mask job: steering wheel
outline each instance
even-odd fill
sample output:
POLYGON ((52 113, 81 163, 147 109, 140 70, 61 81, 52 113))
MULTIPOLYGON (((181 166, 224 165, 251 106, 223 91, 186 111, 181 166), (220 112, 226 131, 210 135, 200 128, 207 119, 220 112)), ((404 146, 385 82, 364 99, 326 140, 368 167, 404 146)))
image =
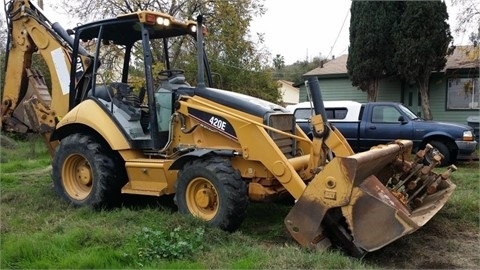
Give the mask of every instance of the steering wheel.
POLYGON ((164 76, 166 76, 168 78, 172 77, 176 75, 179 75, 184 74, 184 70, 180 69, 170 69, 168 70, 164 70, 159 72, 159 75, 164 76))

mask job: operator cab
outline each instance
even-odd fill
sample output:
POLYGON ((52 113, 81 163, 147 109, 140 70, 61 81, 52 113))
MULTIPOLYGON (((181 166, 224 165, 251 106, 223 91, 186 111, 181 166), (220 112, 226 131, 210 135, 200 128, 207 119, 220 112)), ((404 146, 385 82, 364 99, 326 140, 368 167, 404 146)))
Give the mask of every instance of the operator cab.
POLYGON ((87 72, 78 72, 85 69, 75 56, 72 65, 77 68, 72 70, 70 75, 78 84, 70 86, 70 109, 86 99, 92 99, 101 104, 106 111, 110 113, 117 124, 135 148, 146 149, 161 149, 168 140, 170 125, 170 120, 173 110, 174 91, 183 88, 191 88, 182 69, 173 69, 174 63, 181 62, 185 59, 191 59, 196 56, 195 41, 197 23, 193 21, 179 21, 169 15, 157 12, 143 11, 78 26, 74 30, 75 34, 73 49, 73 56, 80 54, 84 46, 91 54, 94 65, 89 66, 87 72), (184 43, 189 42, 193 45, 189 55, 182 46, 182 51, 170 52, 174 45, 180 42, 184 43))

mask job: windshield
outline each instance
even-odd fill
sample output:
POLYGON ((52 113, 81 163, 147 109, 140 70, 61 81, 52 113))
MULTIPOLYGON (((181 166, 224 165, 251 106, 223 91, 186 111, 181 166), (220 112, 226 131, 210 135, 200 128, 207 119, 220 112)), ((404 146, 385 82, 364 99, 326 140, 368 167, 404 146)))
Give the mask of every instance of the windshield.
POLYGON ((401 104, 399 104, 400 109, 405 113, 410 120, 416 120, 420 118, 413 112, 408 108, 401 104))

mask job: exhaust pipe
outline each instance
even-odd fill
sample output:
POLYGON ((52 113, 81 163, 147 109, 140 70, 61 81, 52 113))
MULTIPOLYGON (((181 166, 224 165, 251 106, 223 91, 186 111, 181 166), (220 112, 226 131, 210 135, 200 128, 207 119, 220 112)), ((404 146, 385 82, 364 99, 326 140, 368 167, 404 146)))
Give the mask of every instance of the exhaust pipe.
POLYGON ((213 81, 207 57, 206 56, 204 45, 204 32, 203 34, 204 29, 203 22, 204 20, 202 15, 198 15, 197 18, 196 42, 197 52, 197 88, 201 89, 206 87, 205 82, 205 74, 207 79, 209 88, 213 86, 213 81))
POLYGON ((328 119, 327 117, 323 99, 320 88, 320 86, 316 77, 309 77, 306 83, 308 91, 310 92, 311 99, 313 104, 315 115, 321 115, 324 123, 328 123, 328 119))
POLYGON ((205 88, 205 83, 204 79, 205 73, 204 52, 203 39, 204 41, 203 32, 203 16, 198 14, 197 19, 197 31, 196 35, 197 41, 197 73, 197 87, 200 88, 205 88))
MULTIPOLYGON (((57 34, 72 48, 73 48, 74 41, 73 39, 63 27, 57 22, 56 22, 51 25, 52 28, 55 32, 57 34)), ((83 47, 79 46, 78 50, 79 54, 83 55, 84 56, 90 56, 90 55, 83 47)))

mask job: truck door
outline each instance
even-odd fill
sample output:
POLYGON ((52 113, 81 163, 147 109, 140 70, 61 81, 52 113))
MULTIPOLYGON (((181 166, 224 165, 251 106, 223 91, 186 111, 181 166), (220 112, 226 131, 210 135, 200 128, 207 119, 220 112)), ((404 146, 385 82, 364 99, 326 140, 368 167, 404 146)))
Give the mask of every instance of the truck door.
POLYGON ((371 147, 380 144, 385 144, 391 142, 396 139, 411 139, 413 130, 412 123, 395 106, 389 105, 378 105, 372 105, 370 113, 366 115, 367 119, 363 119, 364 127, 360 130, 365 134, 360 134, 360 147, 362 151, 367 150, 371 147), (399 121, 402 115, 403 121, 399 121))

